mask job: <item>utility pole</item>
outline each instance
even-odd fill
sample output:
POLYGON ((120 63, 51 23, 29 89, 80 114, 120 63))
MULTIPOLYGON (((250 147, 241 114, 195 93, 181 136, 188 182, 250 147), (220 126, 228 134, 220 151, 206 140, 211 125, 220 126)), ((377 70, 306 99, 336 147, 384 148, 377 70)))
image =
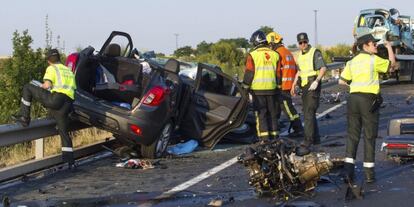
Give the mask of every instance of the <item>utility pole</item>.
POLYGON ((315 35, 314 33, 315 37, 315 43, 314 41, 315 45, 313 46, 317 47, 318 43, 318 39, 317 26, 317 14, 318 10, 312 10, 314 11, 314 15, 315 21, 314 25, 315 33, 314 31, 315 35))
POLYGON ((178 38, 179 34, 178 33, 174 33, 176 40, 176 49, 178 49, 178 38))

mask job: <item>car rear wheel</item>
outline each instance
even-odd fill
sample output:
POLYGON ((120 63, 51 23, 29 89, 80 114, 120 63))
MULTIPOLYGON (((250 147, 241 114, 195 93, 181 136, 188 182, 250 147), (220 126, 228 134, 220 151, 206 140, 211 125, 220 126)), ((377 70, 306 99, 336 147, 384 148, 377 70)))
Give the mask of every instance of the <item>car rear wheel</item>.
POLYGON ((156 140, 150 145, 146 146, 147 145, 141 145, 141 154, 143 157, 152 159, 161 157, 165 152, 170 141, 172 130, 173 132, 173 125, 171 122, 167 122, 162 129, 160 134, 156 140))

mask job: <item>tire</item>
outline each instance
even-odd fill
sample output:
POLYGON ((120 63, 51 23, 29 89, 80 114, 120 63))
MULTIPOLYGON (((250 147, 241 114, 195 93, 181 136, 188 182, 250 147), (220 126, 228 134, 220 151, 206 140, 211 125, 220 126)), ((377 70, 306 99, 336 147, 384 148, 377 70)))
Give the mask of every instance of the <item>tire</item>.
POLYGON ((173 130, 173 125, 171 122, 167 122, 162 128, 160 135, 159 134, 157 138, 151 145, 145 146, 147 145, 141 145, 141 153, 142 157, 152 159, 161 157, 165 152, 170 141, 172 132, 173 130))

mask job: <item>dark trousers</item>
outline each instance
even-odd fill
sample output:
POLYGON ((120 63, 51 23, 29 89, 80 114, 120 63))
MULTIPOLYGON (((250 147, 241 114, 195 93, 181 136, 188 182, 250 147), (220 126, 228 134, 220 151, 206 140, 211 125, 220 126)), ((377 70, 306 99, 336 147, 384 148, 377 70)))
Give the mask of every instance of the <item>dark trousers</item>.
POLYGON ((259 138, 266 139, 270 139, 279 137, 278 121, 280 114, 279 107, 274 107, 279 104, 278 101, 278 95, 253 95, 253 100, 254 106, 256 113, 256 120, 257 134, 259 138))
POLYGON ((57 126, 58 131, 61 138, 62 148, 62 158, 64 162, 68 162, 70 164, 74 164, 72 141, 68 133, 68 129, 69 119, 68 115, 72 108, 72 104, 73 100, 66 95, 61 93, 52 93, 40 87, 30 84, 26 84, 23 89, 23 95, 21 103, 20 111, 20 115, 26 117, 30 117, 30 106, 33 99, 39 102, 48 109, 53 118, 56 120, 57 126))
POLYGON ((297 112, 295 108, 292 103, 292 99, 291 96, 290 91, 282 91, 280 95, 280 106, 283 111, 289 118, 291 125, 291 126, 295 132, 298 132, 303 131, 303 127, 301 122, 300 117, 297 112))
POLYGON ((304 137, 305 141, 309 144, 317 142, 320 142, 320 138, 318 125, 316 117, 316 112, 319 106, 319 102, 321 90, 321 83, 319 82, 317 89, 312 91, 308 90, 313 81, 309 81, 308 84, 303 87, 302 102, 303 107, 304 125, 304 137))
POLYGON ((375 160, 375 143, 378 133, 379 114, 379 110, 373 111, 375 112, 370 112, 371 106, 375 98, 375 94, 359 93, 351 93, 348 99, 347 106, 348 113, 347 117, 348 121, 348 136, 346 144, 346 157, 353 161, 355 160, 359 142, 362 129, 363 127, 364 135, 364 167, 369 168, 373 168, 373 164, 375 160))

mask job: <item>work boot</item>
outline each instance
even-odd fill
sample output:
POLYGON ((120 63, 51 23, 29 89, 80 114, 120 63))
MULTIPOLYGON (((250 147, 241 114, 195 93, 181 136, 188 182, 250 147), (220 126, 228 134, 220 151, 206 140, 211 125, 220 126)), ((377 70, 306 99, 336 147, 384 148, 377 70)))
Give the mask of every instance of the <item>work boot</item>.
POLYGON ((301 145, 302 146, 297 147, 295 153, 298 156, 303 156, 309 154, 311 151, 309 146, 305 146, 301 145))
POLYGON ((353 183, 354 181, 354 171, 355 165, 350 163, 344 163, 344 171, 343 173, 344 183, 353 183))
POLYGON ((366 183, 371 183, 375 182, 375 173, 374 168, 364 168, 365 180, 366 183))
POLYGON ((15 121, 15 122, 20 124, 21 126, 25 127, 29 126, 30 122, 30 117, 25 117, 21 115, 13 115, 11 116, 13 121, 15 121))

